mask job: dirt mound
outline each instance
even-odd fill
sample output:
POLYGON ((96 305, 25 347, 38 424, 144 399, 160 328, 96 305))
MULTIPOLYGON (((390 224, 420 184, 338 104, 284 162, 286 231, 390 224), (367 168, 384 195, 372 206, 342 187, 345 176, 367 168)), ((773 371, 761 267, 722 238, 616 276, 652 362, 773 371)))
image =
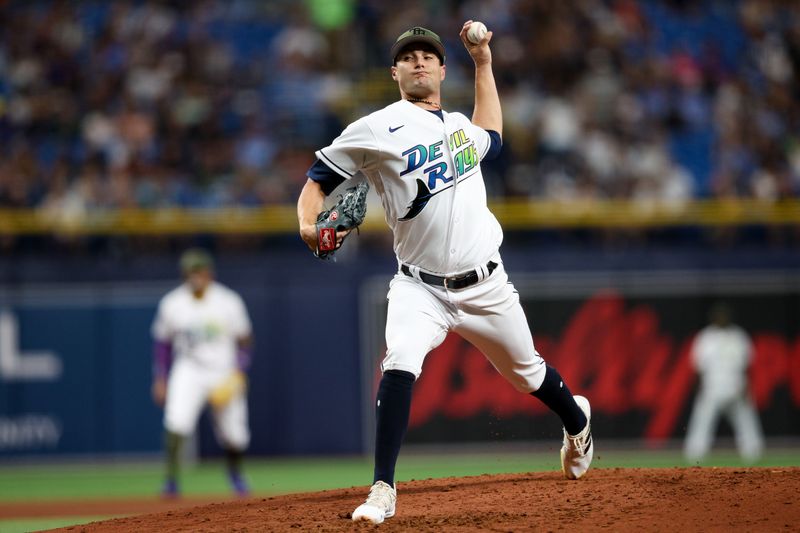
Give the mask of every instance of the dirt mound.
MULTIPOLYGON (((583 531, 743 531, 791 530, 800 522, 800 468, 694 468, 671 469, 593 469, 583 480, 566 481, 556 472, 435 479, 406 482, 399 485, 397 515, 378 527, 382 531, 553 531, 562 530, 583 531)), ((101 532, 184 531, 188 532, 303 531, 335 532, 372 529, 377 526, 353 523, 349 515, 367 494, 367 486, 347 489, 224 502, 64 528, 60 531, 101 532)))

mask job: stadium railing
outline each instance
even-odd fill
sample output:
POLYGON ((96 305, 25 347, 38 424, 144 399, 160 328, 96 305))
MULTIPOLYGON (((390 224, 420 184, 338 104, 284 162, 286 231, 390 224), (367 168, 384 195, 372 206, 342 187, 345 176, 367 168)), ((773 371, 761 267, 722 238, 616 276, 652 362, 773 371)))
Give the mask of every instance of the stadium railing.
MULTIPOLYGON (((688 226, 715 227, 800 225, 800 200, 769 202, 745 199, 701 200, 685 203, 669 203, 630 201, 606 201, 592 200, 567 202, 516 200, 491 201, 489 206, 506 230, 529 230, 559 228, 651 228, 688 226)), ((93 235, 174 235, 199 233, 220 234, 256 234, 273 235, 290 234, 297 231, 296 209, 293 204, 258 207, 239 207, 204 209, 174 208, 146 209, 96 209, 76 211, 54 211, 30 209, 0 209, 0 235, 35 235, 58 234, 93 235)), ((380 207, 370 209, 362 230, 373 233, 387 231, 380 207)))

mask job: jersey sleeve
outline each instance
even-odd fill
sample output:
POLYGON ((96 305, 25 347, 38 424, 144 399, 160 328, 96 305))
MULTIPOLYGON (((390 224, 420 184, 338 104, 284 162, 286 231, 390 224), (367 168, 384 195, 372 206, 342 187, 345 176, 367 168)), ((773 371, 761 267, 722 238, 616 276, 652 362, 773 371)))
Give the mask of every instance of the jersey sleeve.
POLYGON ((488 131, 470 122, 468 124, 470 135, 474 140, 476 148, 478 152, 480 160, 484 160, 491 146, 491 137, 488 131))
POLYGON ((718 368, 719 364, 720 343, 719 336, 707 328, 703 328, 696 338, 694 347, 693 360, 695 368, 699 373, 712 373, 718 368))
POLYGON ((170 323, 167 310, 168 304, 164 298, 159 303, 155 318, 151 327, 151 333, 154 341, 165 342, 171 341, 174 334, 173 328, 170 323))
POLYGON ((740 329, 740 337, 743 348, 743 354, 744 358, 743 365, 743 370, 746 370, 750 366, 755 355, 755 349, 752 340, 748 334, 742 329, 740 329))
POLYGON ((306 176, 320 185, 325 195, 329 195, 346 179, 333 170, 319 159, 317 159, 307 172, 306 176))
POLYGON ((490 138, 490 145, 484 158, 484 159, 489 160, 495 159, 499 156, 502 149, 502 137, 497 131, 493 130, 487 130, 490 138))
POLYGON ((705 339, 704 330, 702 330, 696 334, 691 344, 690 359, 693 369, 699 371, 704 368, 706 353, 705 346, 706 342, 703 340, 705 339))
POLYGON ((372 168, 377 162, 378 147, 374 136, 365 119, 363 118, 352 123, 328 146, 316 151, 317 158, 335 172, 345 179, 351 179, 358 171, 372 168))
POLYGON ((240 296, 236 295, 234 296, 232 303, 231 330, 233 335, 237 338, 247 337, 251 334, 252 330, 251 322, 244 302, 240 296))

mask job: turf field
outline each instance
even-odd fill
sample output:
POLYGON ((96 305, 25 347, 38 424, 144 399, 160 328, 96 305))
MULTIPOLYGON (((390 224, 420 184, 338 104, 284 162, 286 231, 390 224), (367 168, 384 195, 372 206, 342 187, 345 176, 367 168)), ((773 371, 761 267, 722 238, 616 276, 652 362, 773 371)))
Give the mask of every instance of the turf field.
MULTIPOLYGON (((158 492, 162 478, 161 464, 154 462, 118 464, 84 464, 21 466, 0 465, 0 505, 8 507, 18 503, 40 501, 151 498, 158 492)), ((371 481, 371 458, 342 457, 338 458, 299 458, 251 459, 246 466, 246 472, 255 496, 369 485, 371 481)), ((558 449, 554 446, 552 450, 522 451, 491 451, 460 450, 446 455, 423 449, 404 451, 398 464, 398 481, 453 476, 559 470, 558 449)), ((658 468, 663 467, 688 466, 677 450, 654 450, 620 449, 606 452, 600 449, 592 466, 597 468, 632 467, 658 468)), ((221 462, 209 461, 184 470, 182 477, 183 493, 188 497, 228 497, 229 492, 221 462)), ((88 522, 107 517, 93 515, 76 517, 0 520, 0 532, 5 533, 43 529, 88 522)), ((756 466, 800 466, 800 448, 794 446, 770 447, 764 458, 756 466)), ((738 466, 742 464, 733 450, 722 450, 714 453, 702 466, 738 466)))

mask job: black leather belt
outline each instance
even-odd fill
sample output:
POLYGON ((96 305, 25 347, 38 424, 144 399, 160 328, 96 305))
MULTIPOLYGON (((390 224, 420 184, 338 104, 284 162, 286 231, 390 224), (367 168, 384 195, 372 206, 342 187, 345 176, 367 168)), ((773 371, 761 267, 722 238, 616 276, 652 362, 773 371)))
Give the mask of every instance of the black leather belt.
MULTIPOLYGON (((430 285, 456 290, 465 288, 475 284, 481 279, 476 269, 462 274, 449 277, 443 277, 419 271, 419 276, 422 281, 430 285)), ((490 260, 486 266, 488 273, 487 278, 495 270, 498 264, 490 260)), ((401 272, 410 277, 414 277, 408 265, 401 264, 401 272)))

